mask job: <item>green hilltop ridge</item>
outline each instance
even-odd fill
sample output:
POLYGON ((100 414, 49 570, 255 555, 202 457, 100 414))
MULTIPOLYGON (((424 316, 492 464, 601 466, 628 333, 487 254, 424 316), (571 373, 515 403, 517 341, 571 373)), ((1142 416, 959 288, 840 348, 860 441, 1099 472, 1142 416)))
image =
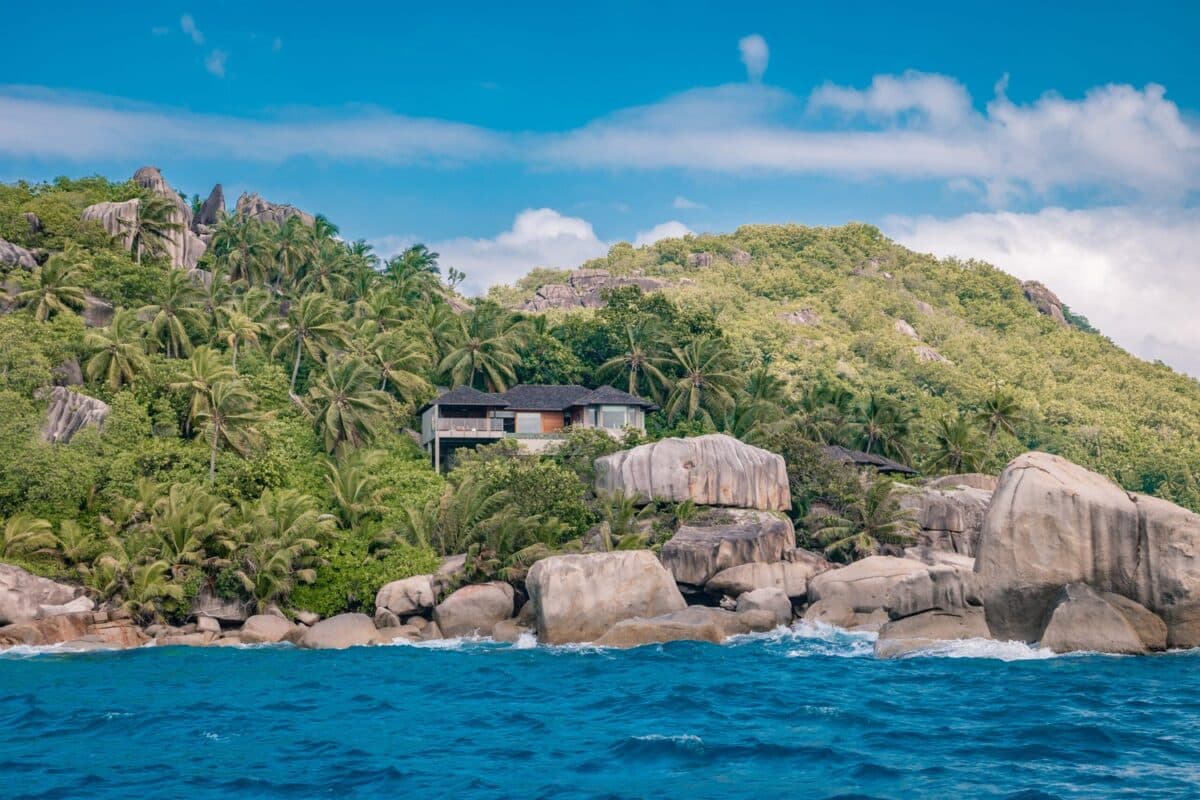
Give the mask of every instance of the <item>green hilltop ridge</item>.
POLYGON ((1111 477, 1123 486, 1200 510, 1200 385, 1160 364, 1143 363, 1108 340, 1039 285, 1025 285, 989 264, 935 258, 898 247, 873 227, 745 226, 730 234, 691 236, 637 248, 623 242, 576 271, 535 269, 524 279, 469 300, 455 290, 463 276, 421 245, 384 262, 364 242, 343 242, 331 221, 249 195, 228 213, 221 192, 186 200, 149 167, 125 183, 100 178, 0 185, 0 404, 0 561, 85 585, 90 595, 143 621, 182 622, 206 607, 374 613, 376 592, 390 581, 434 571, 443 557, 466 553, 465 563, 441 588, 496 579, 520 586, 529 567, 547 554, 592 549, 659 548, 678 526, 706 511, 683 503, 650 505, 653 518, 623 499, 595 494, 592 460, 646 439, 723 432, 784 455, 790 470, 800 542, 842 561, 879 551, 900 525, 886 477, 869 480, 822 455, 821 446, 837 445, 906 463, 927 476, 976 471, 994 474, 1022 451, 1044 449, 1111 477), (511 440, 460 455, 443 477, 415 443, 419 408, 446 385, 497 391, 519 383, 614 385, 662 406, 620 443, 601 431, 575 431, 558 451, 517 459, 511 440))

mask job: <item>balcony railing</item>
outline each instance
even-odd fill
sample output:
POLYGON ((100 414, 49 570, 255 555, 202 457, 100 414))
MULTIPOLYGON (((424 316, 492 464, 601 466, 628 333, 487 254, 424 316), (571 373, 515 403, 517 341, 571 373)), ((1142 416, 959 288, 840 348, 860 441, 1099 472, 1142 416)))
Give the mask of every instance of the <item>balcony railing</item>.
POLYGON ((437 419, 437 431, 442 432, 479 432, 502 433, 504 429, 503 420, 487 418, 444 418, 437 419))

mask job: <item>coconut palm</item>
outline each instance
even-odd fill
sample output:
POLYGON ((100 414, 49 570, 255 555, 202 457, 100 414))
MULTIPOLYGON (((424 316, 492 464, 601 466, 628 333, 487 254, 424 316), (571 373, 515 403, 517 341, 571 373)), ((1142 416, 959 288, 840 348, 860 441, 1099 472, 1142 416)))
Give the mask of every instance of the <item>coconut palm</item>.
POLYGON ((256 426, 271 416, 256 409, 256 398, 237 381, 223 381, 212 385, 207 406, 196 416, 201 425, 200 434, 206 438, 210 447, 209 483, 215 482, 217 454, 221 448, 227 446, 244 457, 248 455, 258 438, 256 426))
POLYGON ((174 235, 182 229, 182 224, 175 218, 178 213, 178 209, 172 200, 156 194, 139 200, 132 219, 117 218, 124 234, 129 238, 131 250, 135 255, 136 264, 141 264, 143 252, 149 255, 156 256, 164 254, 174 235))
POLYGON ((218 353, 208 346, 201 346, 194 350, 188 362, 186 371, 182 373, 177 381, 168 386, 172 391, 186 391, 189 395, 189 405, 186 420, 189 433, 191 424, 210 406, 213 387, 218 383, 233 380, 236 376, 235 370, 223 361, 218 353))
MULTIPOLYGON (((379 379, 379 388, 382 392, 390 386, 404 401, 411 401, 430 388, 422 373, 429 365, 429 359, 421 343, 415 339, 394 331, 376 333, 360 340, 361 346, 354 349, 355 353, 374 368, 379 379)), ((369 332, 374 326, 370 323, 365 323, 364 331, 369 332)))
POLYGON ((1021 406, 1014 394, 996 385, 988 396, 984 398, 975 415, 976 419, 984 425, 988 438, 993 440, 999 432, 1006 432, 1012 435, 1016 436, 1016 428, 1024 419, 1024 414, 1021 406))
POLYGON ((742 380, 737 373, 731 352, 723 340, 713 337, 695 338, 686 344, 672 348, 672 367, 677 377, 672 380, 665 411, 672 420, 681 416, 689 420, 701 418, 711 421, 719 416, 731 405, 742 380))
POLYGON ((233 281, 240 281, 249 286, 257 286, 265 284, 269 276, 269 264, 273 251, 273 245, 262 223, 253 219, 244 219, 235 215, 223 214, 213 233, 211 248, 216 262, 233 281))
POLYGON ((640 387, 645 384, 651 397, 658 397, 661 389, 668 381, 662 370, 670 363, 664 352, 661 327, 656 321, 641 325, 627 325, 625 331, 626 344, 624 352, 602 363, 596 372, 599 380, 610 381, 622 374, 626 376, 629 394, 640 396, 640 387))
POLYGON ((222 309, 232 296, 232 287, 221 267, 217 266, 212 272, 206 275, 198 270, 189 274, 197 290, 197 301, 204 315, 206 328, 215 330, 220 321, 222 309))
POLYGON ((290 349, 294 350, 293 365, 289 390, 294 392, 302 356, 306 351, 312 359, 319 361, 332 347, 348 345, 348 332, 342 317, 342 305, 325 294, 313 293, 304 296, 289 309, 287 320, 280 327, 280 334, 271 355, 277 355, 290 349))
POLYGON ((186 567, 217 562, 220 551, 227 551, 231 545, 223 536, 226 532, 226 517, 230 510, 230 506, 196 485, 173 484, 167 493, 156 501, 148 519, 144 525, 146 530, 154 535, 159 559, 167 563, 173 576, 178 577, 186 567))
POLYGON ((436 301, 420 307, 417 311, 417 320, 424 331, 430 344, 434 362, 440 364, 453 348, 460 329, 460 321, 457 315, 446 302, 436 301))
POLYGON ((930 468, 934 471, 944 471, 954 474, 976 470, 983 457, 983 448, 978 431, 973 424, 971 419, 960 414, 939 419, 933 430, 933 446, 930 452, 930 468))
POLYGON ((168 574, 171 567, 167 562, 160 560, 145 564, 135 565, 130 569, 123 595, 122 610, 139 621, 157 620, 161 618, 162 604, 164 600, 182 601, 185 595, 183 585, 171 581, 168 574))
POLYGON ((846 389, 829 382, 821 381, 810 385, 801 392, 798 403, 801 429, 806 437, 821 444, 842 443, 850 443, 850 417, 854 402, 853 394, 846 389))
POLYGON ((331 239, 319 239, 312 257, 306 259, 297 275, 296 283, 297 289, 302 294, 322 292, 334 297, 342 297, 346 295, 351 285, 348 276, 353 270, 352 260, 345 246, 339 241, 331 239))
POLYGON ((327 361, 325 372, 309 390, 308 400, 317 430, 322 437, 326 451, 331 453, 343 446, 358 448, 370 441, 377 432, 389 404, 388 394, 374 388, 375 371, 361 359, 351 357, 327 361))
POLYGON ((93 561, 101 544, 101 539, 91 530, 85 528, 76 521, 72 520, 64 520, 59 523, 58 531, 55 537, 55 546, 63 563, 69 566, 76 566, 77 570, 85 575, 88 570, 87 564, 93 561))
POLYGON ((0 529, 0 556, 9 558, 39 550, 55 548, 56 540, 50 523, 43 519, 36 518, 29 514, 21 513, 8 518, 0 529))
POLYGON ((520 359, 517 349, 523 340, 525 329, 523 322, 493 306, 483 306, 461 316, 455 342, 438 367, 439 372, 446 373, 454 384, 474 386, 479 380, 488 391, 503 392, 516 380, 515 368, 520 359))
POLYGON ((915 416, 913 412, 891 397, 872 392, 854 408, 851 424, 855 446, 867 453, 874 453, 906 460, 911 424, 915 416))
POLYGON ((440 254, 430 251, 424 244, 416 243, 386 263, 384 273, 387 278, 394 283, 400 284, 412 275, 423 274, 436 277, 441 274, 438 264, 440 254))
POLYGON ((853 499, 842 507, 840 515, 812 520, 813 540, 822 546, 827 557, 835 560, 846 561, 875 554, 879 551, 881 544, 906 545, 914 540, 912 512, 902 508, 889 480, 881 478, 874 481, 861 496, 853 499))
POLYGON ((229 348, 231 355, 231 366, 235 374, 237 373, 237 363, 239 352, 242 346, 253 346, 258 344, 260 336, 265 332, 265 326, 234 306, 226 306, 221 309, 219 313, 221 324, 217 335, 229 348))
POLYGON ((132 310, 117 309, 108 327, 88 330, 84 336, 83 343, 85 350, 91 354, 85 365, 86 376, 93 381, 104 381, 109 388, 115 392, 124 384, 130 382, 139 374, 148 370, 150 366, 143 344, 143 333, 144 327, 132 310))
POLYGON ((338 508, 340 520, 347 529, 355 529, 365 517, 382 513, 386 508, 383 504, 385 493, 374 470, 382 463, 386 455, 382 450, 359 450, 345 456, 341 461, 327 460, 325 464, 325 481, 338 508))
POLYGON ((274 257, 277 267, 275 272, 274 281, 277 288, 282 281, 291 281, 306 259, 310 258, 314 250, 312 229, 307 226, 300 217, 293 216, 287 218, 275 233, 273 243, 274 257))
POLYGON ((54 256, 45 265, 35 270, 33 276, 35 287, 15 293, 12 298, 16 307, 33 307, 35 320, 42 322, 57 314, 73 314, 81 311, 86 307, 85 290, 79 285, 84 274, 91 267, 83 262, 72 264, 65 256, 54 256))
POLYGON ((241 540, 234 558, 234 574, 248 593, 255 599, 258 611, 262 612, 273 603, 284 602, 296 583, 310 583, 315 580, 317 559, 313 552, 336 530, 336 522, 331 516, 319 514, 312 498, 293 490, 266 490, 257 501, 242 503, 239 511, 241 540))
POLYGON ((206 326, 205 313, 199 304, 202 294, 183 270, 170 270, 163 277, 156 298, 158 302, 146 306, 139 310, 139 316, 148 319, 148 333, 151 340, 164 345, 168 358, 181 357, 192 352, 191 328, 203 330, 206 326))

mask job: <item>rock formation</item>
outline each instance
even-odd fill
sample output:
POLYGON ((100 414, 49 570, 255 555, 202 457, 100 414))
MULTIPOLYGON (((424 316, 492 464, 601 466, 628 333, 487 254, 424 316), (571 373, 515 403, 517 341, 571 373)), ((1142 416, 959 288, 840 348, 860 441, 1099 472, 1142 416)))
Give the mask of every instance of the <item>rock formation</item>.
POLYGON ((81 316, 86 327, 105 327, 110 324, 115 313, 112 304, 89 293, 84 294, 85 306, 81 316))
POLYGON ((910 511, 919 528, 918 544, 974 557, 982 527, 992 496, 992 491, 961 485, 948 485, 940 483, 902 492, 899 497, 901 507, 910 511))
POLYGON ((298 642, 299 646, 308 649, 342 649, 391 641, 392 637, 377 629, 371 617, 364 614, 350 613, 335 616, 318 622, 303 632, 298 642))
POLYGON ((795 549, 795 531, 788 517, 764 511, 744 509, 722 511, 715 520, 693 522, 680 526, 674 536, 663 545, 661 555, 662 562, 676 582, 697 588, 702 587, 721 572, 744 565, 755 563, 765 565, 782 561, 785 552, 795 549))
POLYGON ((68 604, 80 594, 81 589, 28 573, 16 566, 0 563, 0 625, 31 621, 41 616, 39 609, 45 606, 55 606, 68 604))
POLYGON ((377 609, 385 609, 396 615, 405 616, 424 612, 434 607, 435 597, 430 575, 419 575, 386 584, 377 592, 375 603, 377 609))
POLYGON ((777 588, 794 600, 804 600, 807 595, 808 582, 815 576, 834 566, 817 554, 804 550, 795 549, 783 553, 783 559, 772 563, 747 563, 721 570, 708 580, 704 587, 707 593, 735 598, 746 592, 762 588, 777 588))
MULTIPOLYGON (((206 249, 206 244, 192 230, 192 213, 190 207, 166 181, 156 167, 142 167, 134 173, 133 179, 139 186, 161 196, 172 203, 174 210, 170 215, 170 220, 179 226, 177 230, 170 232, 163 243, 165 255, 173 266, 186 269, 194 268, 206 249)), ((103 202, 86 207, 82 214, 82 220, 93 220, 99 222, 109 235, 117 238, 127 250, 133 247, 131 224, 137 221, 141 200, 133 199, 122 202, 103 202)))
POLYGON ((741 614, 753 611, 764 611, 770 613, 777 625, 787 625, 792 619, 792 603, 788 595, 778 588, 770 587, 757 589, 744 593, 737 598, 736 605, 736 612, 741 614))
POLYGON ((315 216, 290 205, 273 203, 266 200, 256 193, 243 193, 238 199, 235 210, 236 215, 243 218, 272 223, 281 226, 291 217, 297 217, 307 226, 312 227, 315 223, 315 216))
POLYGON ((682 610, 685 602, 674 581, 652 552, 643 550, 554 556, 538 561, 530 570, 526 581, 539 641, 550 644, 596 641, 620 621, 637 617, 650 618, 682 610))
POLYGON ((49 389, 49 403, 41 433, 43 441, 54 443, 67 443, 79 430, 88 425, 102 426, 110 411, 109 406, 102 401, 70 390, 63 386, 54 386, 49 389))
POLYGON ((548 284, 539 288, 532 299, 521 306, 521 310, 537 312, 549 309, 596 308, 604 305, 602 293, 606 290, 628 286, 637 286, 647 292, 658 290, 668 285, 666 281, 647 277, 629 276, 614 277, 606 270, 594 269, 579 269, 571 274, 566 284, 548 284))
POLYGON ((1069 584, 1084 583, 1098 592, 1123 596, 1159 616, 1166 624, 1169 647, 1200 646, 1200 516, 1161 499, 1126 492, 1110 480, 1053 455, 1035 452, 1014 458, 1002 474, 981 534, 976 565, 989 629, 996 638, 1038 641, 1056 608, 1061 605, 1060 592, 1069 584))
POLYGON ((805 614, 805 620, 828 623, 849 629, 876 629, 888 620, 887 606, 890 593, 894 587, 906 578, 928 572, 929 567, 916 560, 889 556, 871 556, 843 567, 818 574, 809 581, 808 592, 809 607, 805 614))
POLYGON ((475 634, 489 637, 495 624, 514 616, 514 589, 506 582, 494 581, 486 583, 464 586, 451 594, 433 609, 433 619, 445 637, 455 637, 475 634))
POLYGON ((910 323, 903 319, 897 319, 894 324, 894 329, 896 333, 914 339, 919 339, 920 338, 917 332, 910 323))
POLYGON ((6 270, 17 268, 32 270, 36 268, 37 262, 32 251, 0 238, 0 267, 6 270))
POLYGON ((818 324, 820 320, 817 314, 810 308, 805 308, 795 311, 780 313, 777 317, 788 324, 796 325, 809 326, 818 324))
POLYGON ((192 221, 193 231, 198 234, 203 234, 202 228, 214 226, 218 223, 225 212, 225 201, 222 184, 218 183, 213 188, 209 195, 192 221))
POLYGON ((653 617, 634 617, 617 623, 594 643, 601 647, 627 648, 676 641, 702 641, 719 645, 731 636, 770 630, 775 627, 775 617, 771 612, 758 610, 736 613, 721 609, 699 606, 691 606, 681 610, 653 617))
POLYGON ((1069 325, 1065 317, 1061 300, 1045 285, 1036 281, 1026 281, 1021 284, 1026 299, 1036 307, 1039 313, 1050 318, 1060 326, 1065 327, 1069 325))
POLYGON ((788 511, 792 507, 786 466, 782 457, 723 434, 711 434, 692 438, 669 438, 599 458, 595 463, 597 493, 636 496, 643 502, 662 500, 674 502, 692 501, 696 504, 767 510, 788 511))
POLYGON ((1168 637, 1166 626, 1160 618, 1140 605, 1120 595, 1097 592, 1085 583, 1073 583, 1060 588, 1045 628, 1040 637, 1040 645, 1056 652, 1089 651, 1123 654, 1141 654, 1149 651, 1165 649, 1168 637))
POLYGON ((286 619, 272 614, 259 614, 248 618, 241 629, 239 635, 240 642, 248 644, 277 643, 284 641, 293 633, 295 626, 286 619))

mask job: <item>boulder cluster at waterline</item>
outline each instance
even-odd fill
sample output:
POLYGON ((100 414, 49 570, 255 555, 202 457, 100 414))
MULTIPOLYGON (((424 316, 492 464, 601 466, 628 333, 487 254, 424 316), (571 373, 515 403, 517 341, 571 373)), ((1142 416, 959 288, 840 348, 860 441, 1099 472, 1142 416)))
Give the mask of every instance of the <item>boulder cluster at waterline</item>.
POLYGON ((448 558, 437 572, 386 583, 375 596, 374 615, 342 614, 326 619, 302 611, 289 618, 276 608, 254 615, 202 592, 187 626, 139 625, 119 608, 97 608, 81 589, 0 564, 0 645, 52 645, 81 650, 157 645, 223 646, 288 642, 303 648, 321 649, 478 635, 512 643, 527 635, 549 645, 589 642, 609 648, 686 640, 720 643, 734 635, 771 630, 799 618, 853 630, 877 630, 876 653, 887 658, 925 649, 940 641, 978 638, 1031 642, 1053 650, 1137 653, 1200 646, 1200 516, 1164 501, 1126 492, 1106 479, 1056 456, 1031 451, 1011 462, 998 479, 975 475, 953 476, 900 491, 917 524, 916 544, 892 555, 874 555, 840 567, 796 545, 786 467, 778 456, 720 435, 653 443, 598 460, 596 481, 607 491, 643 499, 666 496, 705 507, 656 552, 644 549, 557 554, 537 560, 520 581, 467 582, 466 556, 448 558))

